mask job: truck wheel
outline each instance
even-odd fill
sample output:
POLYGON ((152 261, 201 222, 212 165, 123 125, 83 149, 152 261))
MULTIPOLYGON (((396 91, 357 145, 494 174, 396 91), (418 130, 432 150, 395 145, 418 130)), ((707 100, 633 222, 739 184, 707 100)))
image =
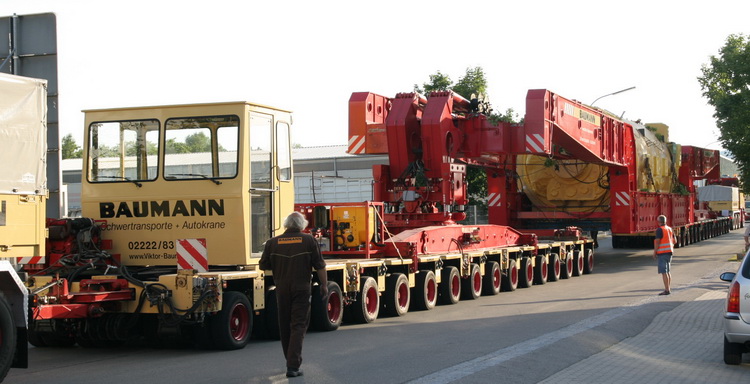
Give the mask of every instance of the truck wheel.
POLYGON ((534 269, 534 278, 533 280, 534 284, 542 285, 546 283, 548 278, 548 265, 546 257, 542 256, 536 256, 536 264, 533 269, 534 269))
POLYGON ((264 325, 263 337, 270 340, 279 340, 280 338, 278 310, 278 305, 275 287, 271 287, 267 291, 265 295, 264 325))
POLYGON ((0 291, 0 382, 5 378, 12 364, 16 348, 16 328, 9 304, 4 296, 0 291))
POLYGON ((571 255, 567 255, 569 256, 562 262, 561 263, 561 276, 559 276, 563 279, 568 279, 572 277, 573 267, 573 258, 571 255))
POLYGON ((593 249, 588 249, 584 252, 586 252, 586 257, 584 261, 583 273, 585 274, 589 274, 593 272, 594 266, 594 253, 593 249))
POLYGON ((730 365, 739 365, 742 361, 743 345, 736 343, 730 343, 724 335, 724 360, 725 364, 730 365))
POLYGON ((386 289, 381 303, 382 309, 387 316, 403 316, 408 312, 410 301, 410 292, 408 279, 404 274, 396 273, 386 278, 386 289))
POLYGON ((549 257, 548 272, 548 281, 554 282, 560 280, 561 269, 561 265, 559 255, 555 253, 551 253, 549 257))
POLYGON ((503 291, 514 291, 517 289, 519 281, 519 276, 517 263, 515 259, 510 259, 508 268, 505 272, 506 277, 502 281, 502 287, 503 291))
POLYGON ((240 292, 234 291, 225 291, 223 294, 223 303, 222 308, 210 321, 211 333, 215 346, 219 349, 226 350, 243 349, 249 340, 252 328, 252 321, 251 304, 247 296, 240 292))
POLYGON ((329 281, 327 285, 328 289, 328 293, 327 297, 320 297, 319 285, 315 287, 311 307, 311 321, 313 328, 318 331, 333 331, 339 328, 343 317, 343 296, 340 286, 335 282, 329 281))
POLYGON ((500 292, 502 279, 502 274, 498 263, 494 261, 488 261, 485 265, 485 274, 483 278, 482 285, 482 294, 486 296, 496 295, 500 292))
POLYGON ((439 293, 438 302, 443 305, 450 304, 456 304, 460 300, 461 292, 460 276, 457 268, 452 266, 446 266, 441 271, 441 282, 439 285, 439 293))
POLYGON ((582 257, 581 253, 583 252, 579 251, 576 251, 574 252, 573 261, 573 276, 580 276, 583 274, 584 264, 584 257, 582 257))
POLYGON ((376 280, 374 278, 367 276, 363 276, 360 287, 360 291, 358 292, 356 301, 347 307, 348 316, 347 317, 351 322, 358 323, 371 323, 377 319, 380 305, 379 294, 376 280))
POLYGON ((434 272, 430 270, 420 270, 416 277, 416 283, 412 293, 413 300, 411 302, 412 307, 417 310, 430 310, 434 308, 436 304, 438 295, 437 290, 437 285, 434 272))
POLYGON ((481 296, 482 290, 482 278, 480 270, 479 265, 475 263, 470 263, 470 275, 466 278, 461 280, 461 299, 468 300, 473 300, 477 299, 481 296))
POLYGON ((519 271, 519 281, 518 286, 522 288, 526 288, 531 287, 533 282, 534 274, 533 268, 530 257, 521 257, 521 267, 519 271))

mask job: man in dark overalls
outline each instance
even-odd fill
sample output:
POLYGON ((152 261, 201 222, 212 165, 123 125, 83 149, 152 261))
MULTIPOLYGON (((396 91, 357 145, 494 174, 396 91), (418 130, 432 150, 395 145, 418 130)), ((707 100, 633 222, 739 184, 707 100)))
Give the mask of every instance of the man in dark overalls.
POLYGON ((302 359, 301 355, 303 340, 309 323, 311 296, 311 282, 312 268, 316 269, 319 278, 321 297, 327 297, 327 284, 326 265, 321 255, 319 245, 312 235, 300 232, 307 227, 308 223, 304 216, 297 212, 293 212, 284 221, 285 232, 267 241, 260 262, 260 268, 272 271, 275 286, 278 306, 279 332, 285 357, 287 361, 287 377, 303 376, 300 367, 302 359))

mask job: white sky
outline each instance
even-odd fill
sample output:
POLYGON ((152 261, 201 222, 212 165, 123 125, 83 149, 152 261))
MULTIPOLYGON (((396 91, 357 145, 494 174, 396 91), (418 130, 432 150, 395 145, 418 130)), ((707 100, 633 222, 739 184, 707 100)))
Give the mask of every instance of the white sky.
POLYGON ((697 79, 702 64, 718 52, 729 33, 750 33, 749 1, 547 1, 414 1, 402 0, 354 1, 180 1, 0 0, 0 16, 53 12, 57 14, 61 137, 71 132, 81 144, 84 109, 161 104, 246 100, 294 110, 293 142, 308 146, 347 143, 347 101, 353 91, 370 91, 391 97, 426 81, 438 69, 456 81, 468 67, 483 66, 488 80, 488 92, 495 110, 502 111, 510 107, 523 116, 527 89, 547 88, 563 96, 589 103, 602 95, 636 85, 637 89, 601 99, 595 104, 630 119, 669 124, 671 142, 720 149, 713 111, 702 96, 697 79))

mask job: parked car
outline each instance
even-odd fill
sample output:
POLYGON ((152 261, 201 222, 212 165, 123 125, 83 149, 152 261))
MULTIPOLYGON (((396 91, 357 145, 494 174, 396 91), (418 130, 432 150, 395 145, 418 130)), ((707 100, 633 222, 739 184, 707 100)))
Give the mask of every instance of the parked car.
POLYGON ((750 251, 743 259, 737 271, 738 272, 726 272, 721 274, 720 279, 731 283, 729 289, 727 297, 724 318, 724 360, 726 364, 737 365, 742 362, 742 354, 750 352, 750 251))

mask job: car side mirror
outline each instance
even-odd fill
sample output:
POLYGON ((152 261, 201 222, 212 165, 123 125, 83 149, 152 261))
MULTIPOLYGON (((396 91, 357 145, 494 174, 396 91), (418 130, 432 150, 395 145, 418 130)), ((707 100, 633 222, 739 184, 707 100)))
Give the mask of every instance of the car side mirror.
POLYGON ((731 272, 725 272, 721 274, 719 278, 723 281, 730 282, 735 278, 736 274, 737 273, 731 272))

